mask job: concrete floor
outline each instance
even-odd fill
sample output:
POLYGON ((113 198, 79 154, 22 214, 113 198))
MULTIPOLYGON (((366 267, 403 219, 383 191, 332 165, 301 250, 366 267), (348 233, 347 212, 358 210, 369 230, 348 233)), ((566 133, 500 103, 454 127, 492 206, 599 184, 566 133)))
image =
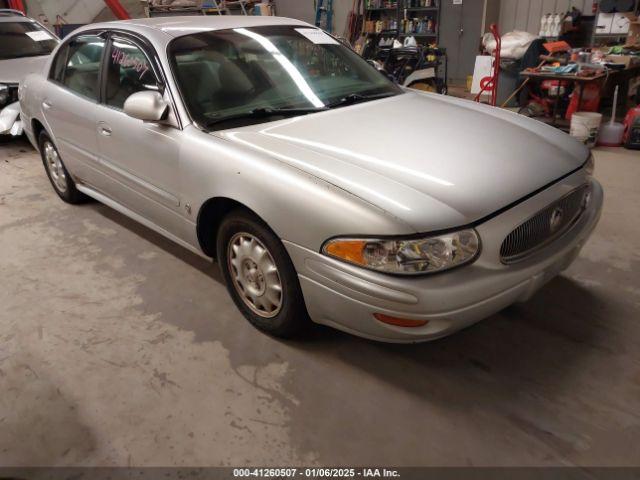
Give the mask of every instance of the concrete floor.
POLYGON ((514 306, 457 335, 429 344, 398 346, 373 343, 320 327, 305 341, 281 342, 256 332, 237 312, 222 285, 216 267, 98 203, 75 207, 60 202, 50 187, 37 154, 23 140, 0 146, 0 465, 165 465, 320 464, 341 465, 640 465, 640 437, 640 153, 617 149, 596 151, 597 174, 606 188, 605 212, 597 231, 575 264, 525 305, 514 306))

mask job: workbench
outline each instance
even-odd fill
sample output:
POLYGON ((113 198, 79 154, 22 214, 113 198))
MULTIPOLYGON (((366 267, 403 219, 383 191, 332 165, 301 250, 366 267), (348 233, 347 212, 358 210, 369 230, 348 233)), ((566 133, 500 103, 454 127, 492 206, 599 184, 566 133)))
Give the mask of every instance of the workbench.
MULTIPOLYGON (((585 85, 591 82, 600 81, 608 76, 607 72, 600 73, 593 76, 581 76, 578 74, 559 74, 551 72, 542 72, 523 71, 519 74, 523 77, 528 78, 530 82, 535 81, 556 80, 560 81, 571 82, 580 87, 578 106, 582 105, 583 94, 585 85)), ((557 126, 557 120, 558 108, 560 101, 561 95, 556 95, 553 109, 551 125, 553 126, 557 126)))
MULTIPOLYGON (((630 81, 640 76, 640 62, 627 68, 619 70, 615 69, 607 70, 593 76, 581 76, 578 74, 560 74, 549 72, 542 72, 523 71, 519 74, 525 78, 530 78, 530 82, 535 81, 541 82, 545 80, 554 80, 571 82, 580 87, 579 94, 579 101, 578 106, 582 105, 584 85, 596 81, 602 81, 600 91, 605 92, 612 97, 612 93, 616 85, 620 85, 618 112, 622 117, 627 113, 630 81)), ((559 94, 555 99, 551 121, 551 125, 557 126, 558 114, 558 108, 560 100, 559 94)), ((637 93, 636 100, 640 96, 640 92, 637 93)))

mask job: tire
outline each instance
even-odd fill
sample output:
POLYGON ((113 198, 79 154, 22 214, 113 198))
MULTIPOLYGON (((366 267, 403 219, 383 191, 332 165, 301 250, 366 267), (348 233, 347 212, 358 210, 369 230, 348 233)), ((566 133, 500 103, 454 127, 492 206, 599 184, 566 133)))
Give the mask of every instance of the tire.
POLYGON ((217 234, 217 259, 230 295, 238 308, 248 321, 260 330, 270 335, 283 338, 290 338, 302 332, 310 323, 296 271, 282 243, 263 221, 245 209, 236 209, 228 214, 222 221, 217 234))
POLYGON ((78 204, 86 202, 88 198, 85 194, 77 190, 75 183, 69 174, 61 159, 57 149, 50 137, 44 130, 39 135, 38 141, 39 149, 46 173, 54 190, 63 201, 72 204, 78 204))

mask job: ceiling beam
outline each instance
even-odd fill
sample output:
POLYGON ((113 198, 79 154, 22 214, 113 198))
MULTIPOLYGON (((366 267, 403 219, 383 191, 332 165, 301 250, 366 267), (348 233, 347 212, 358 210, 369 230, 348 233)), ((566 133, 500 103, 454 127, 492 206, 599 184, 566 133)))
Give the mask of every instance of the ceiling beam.
POLYGON ((121 4, 119 0, 104 0, 105 3, 119 20, 127 20, 131 18, 129 14, 125 8, 121 4))

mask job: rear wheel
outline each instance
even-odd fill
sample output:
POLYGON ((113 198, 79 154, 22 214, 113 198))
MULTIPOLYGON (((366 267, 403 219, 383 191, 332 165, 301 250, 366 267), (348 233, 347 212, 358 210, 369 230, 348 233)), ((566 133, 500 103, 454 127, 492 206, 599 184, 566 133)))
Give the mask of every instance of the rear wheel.
POLYGON ((54 189, 60 198, 66 202, 73 204, 82 203, 88 199, 82 192, 78 191, 74 182, 63 163, 58 151, 50 137, 44 130, 39 136, 39 147, 43 163, 48 177, 54 189))
POLYGON ((239 209, 232 212, 223 220, 218 232, 217 245, 218 262, 224 277, 227 288, 235 303, 244 316, 257 328, 271 335, 282 337, 290 337, 298 333, 309 323, 305 305, 295 269, 282 243, 277 237, 262 221, 246 210, 239 209))

